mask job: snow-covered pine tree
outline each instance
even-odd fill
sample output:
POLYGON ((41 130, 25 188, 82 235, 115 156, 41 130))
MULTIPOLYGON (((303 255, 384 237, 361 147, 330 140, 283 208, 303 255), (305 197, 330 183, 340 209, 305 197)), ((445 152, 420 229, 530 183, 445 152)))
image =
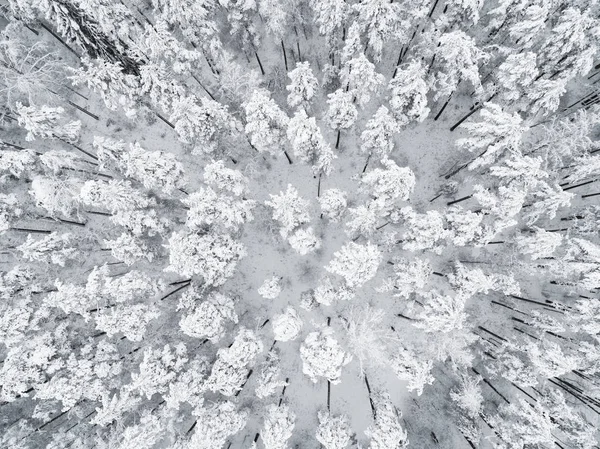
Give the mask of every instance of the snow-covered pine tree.
POLYGON ((308 334, 300 349, 300 356, 303 362, 303 373, 307 375, 314 383, 318 382, 318 377, 323 377, 333 384, 338 384, 341 380, 342 368, 352 360, 352 356, 344 351, 336 339, 332 336, 332 332, 330 328, 308 334))
POLYGON ((315 94, 318 87, 318 82, 308 62, 298 62, 294 70, 290 71, 288 75, 291 81, 289 85, 285 87, 289 92, 287 100, 290 107, 296 107, 301 106, 305 108, 308 108, 315 94))

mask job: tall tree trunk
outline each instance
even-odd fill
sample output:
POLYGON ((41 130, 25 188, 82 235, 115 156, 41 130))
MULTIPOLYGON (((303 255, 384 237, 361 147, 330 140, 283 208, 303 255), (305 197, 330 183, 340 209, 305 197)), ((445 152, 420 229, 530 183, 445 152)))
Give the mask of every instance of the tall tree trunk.
POLYGON ((321 185, 322 173, 319 173, 318 182, 318 188, 317 195, 318 199, 320 197, 321 189, 321 185))
POLYGON ((42 22, 40 22, 40 26, 53 36, 56 39, 72 53, 79 59, 81 59, 81 56, 70 46, 57 34, 49 27, 42 22))
POLYGON ((366 160, 365 164, 363 168, 362 173, 365 173, 369 163, 371 156, 371 154, 369 154, 366 160))
POLYGON ((370 406, 372 411, 372 415, 374 419, 376 416, 376 409, 373 402, 372 397, 371 387, 370 386, 367 375, 365 374, 364 378, 369 397, 370 406))
POLYGON ((440 0, 435 0, 433 5, 428 15, 428 17, 430 20, 434 12, 439 1, 440 0))
POLYGON ((260 68, 261 72, 261 73, 264 77, 265 73, 263 66, 259 57, 257 51, 254 51, 255 56, 260 68))
POLYGON ((471 109, 471 111, 464 116, 456 123, 450 128, 451 133, 452 132, 457 128, 466 120, 475 113, 481 109, 482 109, 483 105, 479 105, 471 109))
POLYGON ((285 68, 286 72, 289 72, 287 55, 283 39, 281 41, 281 46, 284 60, 285 68))
POLYGON ((437 121, 441 116, 444 111, 451 100, 454 93, 454 92, 450 94, 447 100, 444 104, 441 109, 438 113, 434 118, 434 121, 437 121))
POLYGON ((284 153, 288 161, 288 162, 290 165, 294 163, 293 162, 286 150, 283 150, 284 153))
POLYGON ((471 195, 466 196, 449 202, 448 201, 447 205, 450 206, 454 204, 456 204, 469 199, 473 197, 472 193, 471 195))

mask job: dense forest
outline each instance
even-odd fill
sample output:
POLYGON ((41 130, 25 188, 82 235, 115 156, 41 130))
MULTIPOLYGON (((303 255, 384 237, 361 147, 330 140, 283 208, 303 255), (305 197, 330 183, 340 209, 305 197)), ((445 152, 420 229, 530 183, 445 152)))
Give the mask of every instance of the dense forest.
POLYGON ((398 449, 598 449, 600 418, 600 83, 600 6, 593 0, 0 0, 0 447, 10 449, 398 449))

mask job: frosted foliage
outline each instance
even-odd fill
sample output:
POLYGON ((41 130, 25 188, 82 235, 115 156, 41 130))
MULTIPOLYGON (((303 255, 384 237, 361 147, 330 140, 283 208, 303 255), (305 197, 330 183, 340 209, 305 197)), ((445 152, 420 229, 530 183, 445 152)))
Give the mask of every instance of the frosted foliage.
POLYGON ((394 262, 394 268, 395 276, 394 280, 395 294, 404 298, 408 298, 413 292, 417 292, 424 288, 433 271, 429 262, 423 259, 414 259, 410 260, 404 259, 394 262))
POLYGON ((375 245, 368 242, 364 245, 351 242, 345 245, 338 251, 334 255, 334 257, 325 268, 328 272, 339 275, 344 278, 347 286, 351 288, 358 288, 370 280, 375 276, 381 260, 381 254, 375 245))
POLYGON ((126 449, 131 447, 135 447, 141 449, 151 449, 160 438, 164 430, 160 422, 158 417, 146 413, 140 420, 139 424, 135 424, 124 429, 119 439, 119 443, 115 447, 119 449, 126 449))
POLYGON ((536 185, 543 179, 548 178, 548 173, 542 168, 543 159, 539 157, 534 158, 526 156, 518 156, 513 159, 507 159, 502 161, 502 165, 492 166, 489 173, 503 181, 514 181, 523 182, 527 187, 536 185))
POLYGON ((240 171, 225 167, 224 161, 218 160, 205 165, 204 170, 204 181, 208 184, 213 186, 221 190, 224 190, 236 196, 240 196, 246 193, 248 181, 240 171))
POLYGON ((345 449, 350 445, 353 439, 353 435, 348 417, 345 415, 332 416, 325 412, 319 410, 318 415, 319 425, 316 431, 316 439, 323 445, 324 449, 345 449))
POLYGON ((465 302, 465 298, 458 295, 454 296, 447 296, 439 294, 437 291, 431 291, 424 295, 424 303, 423 310, 418 317, 422 320, 414 325, 421 328, 426 332, 449 332, 453 330, 462 328, 467 318, 465 311, 464 313, 465 302))
POLYGON ((349 90, 354 96, 359 106, 363 107, 369 102, 371 98, 384 82, 385 78, 382 74, 376 72, 375 65, 368 60, 365 55, 361 54, 347 62, 343 67, 340 74, 341 83, 345 87, 347 86, 349 90))
POLYGON ((513 186, 508 187, 504 186, 499 186, 497 194, 485 189, 480 185, 475 185, 473 196, 481 205, 486 212, 496 215, 499 219, 506 220, 511 219, 522 209, 526 194, 523 190, 518 189, 513 186))
POLYGON ((228 401, 209 404, 205 407, 200 407, 194 410, 194 414, 196 417, 196 427, 189 443, 189 448, 200 449, 213 449, 222 448, 229 437, 237 433, 243 429, 248 418, 248 412, 244 410, 240 410, 231 402, 228 401))
POLYGON ((575 196, 576 195, 570 192, 565 192, 559 185, 551 186, 547 184, 542 184, 540 188, 532 193, 532 195, 535 199, 530 209, 525 212, 524 217, 525 220, 528 225, 532 225, 544 217, 552 220, 555 216, 560 208, 568 207, 575 196))
POLYGON ((407 167, 399 167, 395 162, 390 159, 382 159, 381 163, 385 167, 382 169, 378 168, 370 171, 362 177, 361 182, 367 187, 374 198, 383 202, 388 205, 397 200, 406 201, 414 189, 415 183, 415 176, 411 169, 407 167))
POLYGON ((479 63, 488 59, 487 55, 477 47, 474 39, 459 30, 445 33, 439 39, 438 48, 436 52, 441 58, 442 71, 438 72, 435 78, 435 88, 437 91, 434 100, 438 100, 440 97, 449 95, 454 91, 460 80, 466 80, 475 88, 476 92, 481 92, 481 84, 478 67, 479 63))
POLYGON ((438 242, 443 240, 448 235, 448 231, 444 229, 444 221, 442 216, 439 212, 430 210, 423 214, 415 213, 411 206, 401 209, 401 214, 405 221, 406 230, 404 236, 402 245, 404 249, 413 252, 423 250, 431 250, 436 253, 440 253, 442 249, 438 242))
POLYGON ((75 86, 84 85, 100 95, 105 105, 108 109, 116 111, 120 108, 124 110, 127 117, 134 118, 138 112, 135 91, 139 84, 133 75, 123 73, 123 67, 118 63, 112 63, 100 58, 92 60, 86 57, 82 59, 82 63, 83 67, 73 70, 74 74, 70 78, 75 86))
POLYGON ((309 222, 310 218, 308 211, 309 202, 299 196, 297 189, 289 183, 285 192, 281 191, 279 195, 270 195, 271 200, 264 203, 273 209, 272 216, 274 220, 278 221, 281 226, 280 233, 285 239, 294 229, 303 224, 309 222))
POLYGON ((484 273, 482 269, 469 269, 464 265, 456 261, 454 273, 448 273, 448 281, 455 287, 459 294, 467 298, 479 293, 486 293, 491 290, 494 291, 500 291, 507 295, 518 295, 520 292, 518 283, 510 276, 497 275, 484 273))
POLYGON ((232 299, 220 293, 213 292, 209 294, 208 298, 193 309, 192 313, 183 316, 179 324, 183 333, 192 337, 199 338, 206 338, 215 344, 226 335, 226 324, 228 320, 234 323, 238 323, 238 317, 235 311, 234 303, 232 299))
POLYGON ((29 193, 34 199, 36 206, 43 208, 52 216, 56 216, 60 215, 67 216, 72 216, 78 212, 80 205, 79 193, 82 186, 81 180, 73 179, 58 179, 39 176, 33 179, 29 193))
POLYGON ((558 233, 552 233, 540 228, 533 228, 534 233, 530 235, 522 234, 516 237, 515 241, 518 249, 525 254, 529 254, 532 260, 543 258, 551 257, 555 251, 561 244, 563 240, 563 236, 558 233))
POLYGON ((301 105, 307 105, 313 97, 318 86, 318 82, 312 71, 308 62, 300 62, 296 64, 296 68, 288 74, 291 82, 286 88, 289 93, 287 100, 289 105, 293 107, 301 105))
POLYGON ((156 393, 166 393, 169 383, 174 380, 177 374, 183 367, 187 360, 185 346, 181 344, 173 349, 168 345, 166 345, 161 349, 155 349, 149 348, 144 351, 143 360, 139 367, 139 373, 132 373, 131 378, 132 382, 131 386, 149 399, 156 393))
POLYGON ((372 201, 365 205, 361 205, 355 208, 349 208, 348 211, 350 218, 346 221, 347 233, 350 235, 361 235, 370 236, 375 231, 381 216, 382 216, 382 211, 380 203, 372 201))
POLYGON ((155 209, 146 209, 144 210, 128 210, 118 211, 109 218, 111 222, 123 227, 134 235, 139 236, 145 235, 154 236, 158 234, 162 236, 166 234, 170 225, 169 220, 163 217, 159 217, 155 209))
POLYGON ((358 116, 358 112, 354 104, 352 94, 341 89, 339 89, 328 95, 328 101, 327 99, 328 108, 326 114, 326 118, 329 125, 332 129, 347 129, 353 126, 358 116))
POLYGON ((279 357, 275 352, 271 351, 267 356, 266 360, 261 365, 257 380, 257 384, 255 388, 255 392, 258 398, 263 399, 273 395, 288 385, 287 381, 282 379, 281 376, 282 371, 279 357))
POLYGON ((361 26, 361 30, 375 59, 378 63, 381 59, 384 43, 396 33, 400 34, 397 29, 398 27, 398 18, 402 16, 402 7, 398 4, 388 2, 379 0, 372 0, 353 5, 353 9, 358 13, 358 22, 361 26))
POLYGON ((293 235, 288 238, 288 242, 290 243, 291 247, 301 255, 307 255, 317 250, 321 247, 321 242, 319 238, 315 235, 312 227, 309 227, 305 229, 298 229, 293 235))
POLYGON ((527 98, 531 101, 530 112, 533 116, 534 115, 542 111, 542 115, 546 115, 557 110, 560 104, 560 99, 566 91, 566 80, 536 80, 531 86, 527 94, 527 98))
POLYGON ((95 425, 106 426, 110 424, 114 421, 121 418, 125 413, 137 406, 141 399, 133 395, 129 388, 122 391, 111 396, 104 394, 101 403, 103 406, 96 408, 96 413, 91 422, 95 425))
POLYGON ((382 310, 367 306, 365 307, 352 307, 344 317, 345 339, 349 349, 358 360, 360 368, 361 375, 364 375, 367 367, 383 368, 386 365, 390 357, 390 348, 399 341, 390 329, 384 322, 386 313, 382 310))
POLYGON ((21 252, 23 258, 30 261, 35 261, 56 264, 64 267, 67 261, 77 259, 80 255, 80 253, 73 235, 68 233, 62 234, 52 233, 46 237, 39 239, 34 239, 31 234, 28 235, 26 242, 18 246, 17 250, 21 252))
POLYGON ((32 141, 38 138, 49 139, 53 138, 73 143, 78 142, 81 126, 81 121, 75 121, 64 124, 60 124, 61 119, 65 112, 62 107, 55 108, 48 106, 43 106, 39 107, 33 106, 27 107, 17 102, 17 118, 19 125, 28 131, 26 138, 27 141, 32 141))
POLYGON ((204 381, 208 373, 208 364, 206 359, 200 358, 190 362, 186 370, 181 373, 176 380, 169 385, 169 393, 164 397, 167 407, 175 410, 179 409, 181 403, 187 402, 192 406, 198 406, 202 405, 204 399, 201 395, 205 392, 204 381))
POLYGON ((521 136, 528 129, 522 125, 522 120, 518 113, 509 113, 502 111, 501 106, 488 102, 480 112, 481 121, 463 124, 462 126, 469 133, 469 137, 458 139, 456 145, 478 154, 477 158, 468 165, 470 170, 493 163, 503 154, 512 155, 519 155, 521 136))
POLYGON ((555 427, 547 410, 535 403, 532 405, 520 397, 518 400, 510 403, 501 405, 500 410, 501 415, 495 415, 491 417, 491 424, 496 428, 498 438, 494 440, 494 447, 498 449, 523 449, 543 445, 549 445, 554 444, 555 439, 553 435, 555 427))
MULTIPOLYGON (((3 150, 0 156, 0 173, 2 173, 2 182, 6 182, 9 177, 21 178, 24 174, 29 172, 36 165, 36 156, 33 150, 24 149, 17 151, 3 150)), ((46 152, 39 158, 42 162, 47 161, 47 155, 52 152, 46 152)))
POLYGON ((261 433, 261 438, 264 444, 265 449, 289 449, 287 441, 291 438, 295 423, 296 416, 285 404, 278 406, 271 404, 266 407, 265 419, 261 433))
POLYGON ((585 179, 589 177, 597 175, 600 171, 600 157, 596 156, 589 156, 585 155, 576 159, 574 162, 576 166, 574 171, 568 175, 568 178, 571 183, 585 179))
POLYGON ((44 374, 46 369, 52 366, 53 360, 56 356, 57 350, 54 340, 50 334, 45 333, 29 340, 25 341, 18 347, 8 349, 5 361, 0 371, 0 399, 7 402, 13 402, 20 397, 28 394, 29 385, 41 384, 46 380, 44 374))
POLYGON ((349 7, 343 0, 310 0, 310 5, 313 10, 315 17, 315 21, 319 28, 320 33, 328 37, 328 39, 332 39, 334 32, 341 28, 347 16, 349 7))
POLYGON ((149 152, 140 147, 138 143, 130 144, 130 150, 123 155, 124 174, 137 180, 148 189, 159 189, 164 192, 169 193, 175 189, 180 188, 185 186, 184 172, 182 164, 177 161, 175 155, 160 151, 149 152))
POLYGON ((341 381, 342 368, 352 360, 352 356, 344 351, 328 329, 318 332, 313 332, 309 334, 304 341, 300 349, 300 356, 303 362, 303 373, 307 375, 314 383, 318 382, 318 377, 323 377, 335 385, 341 381))
POLYGON ((374 406, 376 411, 374 424, 368 427, 365 433, 370 438, 369 449, 399 449, 408 447, 408 437, 406 432, 400 425, 401 412, 394 406, 388 393, 383 392, 379 392, 373 399, 374 406))
POLYGON ((106 209, 113 213, 147 207, 154 204, 154 199, 145 195, 140 191, 134 188, 129 181, 123 181, 112 180, 108 181, 86 181, 81 188, 80 195, 80 199, 84 204, 106 209))
POLYGON ((395 119, 390 115, 389 111, 385 106, 381 106, 367 123, 365 129, 361 134, 361 151, 367 154, 376 154, 381 157, 385 157, 394 149, 393 135, 399 130, 395 119))
POLYGON ((281 292, 282 288, 280 284, 282 278, 275 276, 270 277, 272 278, 267 278, 261 285, 258 290, 259 295, 266 299, 274 299, 278 297, 281 292))
POLYGON ((189 234, 182 232, 177 232, 172 234, 169 240, 169 266, 164 270, 175 272, 183 276, 191 276, 196 275, 201 276, 206 284, 215 286, 222 285, 234 272, 238 261, 245 256, 246 252, 243 245, 235 241, 228 234, 209 234, 205 235, 189 234))
POLYGON ((343 213, 347 206, 346 193, 336 188, 324 190, 318 199, 321 210, 324 216, 333 221, 338 221, 343 213))
POLYGON ((199 101, 193 97, 181 97, 173 103, 173 111, 169 118, 173 124, 181 142, 195 145, 191 153, 197 154, 212 153, 217 149, 220 138, 225 135, 235 126, 235 122, 228 112, 227 107, 209 99, 203 98, 199 101))
POLYGON ((287 341, 294 340, 299 335, 303 325, 303 323, 297 311, 291 307, 288 307, 285 312, 274 316, 272 320, 273 333, 276 341, 287 341))
POLYGON ((217 359, 212 368, 211 374, 207 380, 206 384, 210 390, 219 392, 227 396, 231 396, 241 389, 241 387, 246 378, 247 370, 246 365, 253 363, 258 354, 263 351, 263 344, 253 332, 242 327, 238 332, 233 342, 230 347, 224 347, 218 350, 217 355, 217 359))
POLYGON ((545 392, 546 396, 543 401, 549 409, 553 416, 559 416, 557 423, 559 429, 568 439, 574 445, 586 449, 592 449, 596 442, 595 430, 591 423, 588 422, 583 414, 578 412, 572 407, 568 405, 564 395, 559 391, 549 390, 545 392))
POLYGON ((450 231, 448 237, 455 246, 466 246, 477 241, 483 234, 482 223, 484 215, 480 213, 477 213, 462 209, 459 205, 453 208, 450 208, 446 216, 449 230, 450 231))
POLYGON ((142 240, 133 235, 127 233, 123 233, 114 240, 105 240, 104 242, 107 247, 111 249, 111 255, 116 259, 121 261, 127 265, 130 266, 140 260, 145 259, 150 262, 154 259, 154 255, 142 240))
POLYGON ((499 67, 496 75, 502 97, 509 101, 515 101, 521 98, 526 87, 535 79, 538 74, 538 70, 536 64, 536 55, 530 51, 525 53, 509 55, 503 63, 499 67))
POLYGON ((545 378, 554 378, 568 373, 576 369, 579 364, 579 357, 576 355, 569 355, 565 354, 560 346, 556 343, 545 340, 540 343, 529 343, 526 350, 532 366, 536 369, 537 373, 545 378))
POLYGON ((252 200, 245 200, 237 197, 233 197, 226 194, 219 194, 209 187, 199 189, 199 190, 188 195, 183 201, 189 208, 186 223, 187 227, 193 230, 199 230, 212 227, 232 231, 238 230, 242 225, 248 221, 252 221, 254 217, 252 211, 255 206, 256 202, 252 200))
POLYGON ((285 143, 285 134, 289 118, 277 105, 268 94, 261 90, 255 90, 250 99, 244 106, 247 122, 245 127, 245 131, 249 136, 251 143, 261 152, 265 151, 274 154, 278 154, 285 143))
POLYGON ((425 81, 425 71, 422 65, 416 61, 412 61, 399 67, 395 77, 390 80, 388 87, 391 95, 390 102, 390 106, 394 116, 399 126, 404 126, 414 121, 423 121, 429 114, 430 110, 427 106, 427 99, 428 87, 425 81))
POLYGON ((18 202, 17 197, 13 194, 6 195, 4 194, 0 194, 0 233, 10 228, 12 222, 18 218, 22 214, 22 210, 18 206, 18 202))
POLYGON ((416 391, 419 396, 422 394, 425 386, 434 382, 435 378, 430 374, 434 364, 429 360, 420 360, 419 356, 413 352, 407 349, 401 348, 398 353, 390 360, 390 364, 396 375, 399 379, 408 382, 407 387, 408 391, 416 391))
POLYGON ((334 303, 339 300, 344 301, 351 300, 355 295, 355 289, 351 288, 346 285, 335 286, 330 277, 327 276, 322 279, 317 287, 314 291, 314 300, 317 302, 326 306, 334 303))
POLYGON ((451 399, 455 402, 459 409, 473 419, 477 419, 482 410, 482 406, 484 399, 481 390, 480 382, 482 378, 471 376, 463 376, 458 387, 457 387, 450 392, 451 399))
POLYGON ((291 144, 295 156, 304 163, 310 163, 314 161, 322 147, 326 145, 318 127, 317 126, 315 117, 308 117, 304 110, 299 110, 289 122, 287 132, 287 136, 291 144))
POLYGON ((97 329, 101 331, 106 332, 109 337, 116 334, 121 333, 128 339, 132 341, 141 341, 145 333, 149 322, 161 316, 156 306, 147 306, 143 304, 138 304, 131 306, 119 306, 107 312, 100 313, 95 317, 97 329))

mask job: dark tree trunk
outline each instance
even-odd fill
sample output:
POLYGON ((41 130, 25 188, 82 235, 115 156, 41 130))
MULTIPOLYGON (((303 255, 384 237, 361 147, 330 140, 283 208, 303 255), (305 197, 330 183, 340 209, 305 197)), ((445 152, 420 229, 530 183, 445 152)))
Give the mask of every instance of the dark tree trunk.
POLYGON ((473 195, 472 194, 449 202, 447 204, 448 206, 459 203, 461 202, 469 199, 472 198, 473 195))
POLYGON ((157 112, 155 112, 155 114, 156 116, 170 127, 173 129, 175 128, 174 124, 173 124, 160 114, 157 112))
POLYGON ((452 132, 457 128, 466 120, 475 113, 481 109, 484 106, 480 105, 474 108, 468 113, 464 116, 455 124, 450 128, 451 133, 452 132))
POLYGON ((17 228, 14 227, 9 229, 11 230, 23 232, 35 233, 46 234, 50 234, 53 232, 49 230, 32 229, 24 228, 17 228))
POLYGON ((376 409, 373 402, 372 398, 372 394, 370 386, 367 375, 365 374, 364 378, 369 397, 370 406, 372 411, 372 415, 374 419, 376 416, 376 409))
POLYGON ((288 161, 288 162, 290 165, 294 163, 293 162, 286 150, 283 150, 284 153, 288 161))
POLYGON ((472 367, 471 369, 476 375, 480 375, 483 381, 497 394, 507 403, 510 404, 510 401, 495 388, 485 377, 481 376, 480 374, 476 369, 472 367))
POLYGON ((72 53, 79 59, 81 59, 81 56, 57 34, 50 28, 42 22, 40 22, 40 26, 53 36, 56 39, 72 53))
POLYGON ((261 73, 264 77, 265 73, 265 72, 262 64, 257 52, 255 51, 254 53, 257 61, 259 65, 261 72, 261 73))
POLYGON ((430 20, 434 12, 439 1, 440 0, 435 0, 433 5, 428 15, 428 17, 430 20))
POLYGON ((322 175, 320 172, 318 179, 318 186, 317 195, 318 199, 320 197, 321 189, 321 183, 322 175))
POLYGON ((159 299, 161 300, 161 301, 165 299, 188 287, 191 285, 191 281, 189 281, 189 282, 182 285, 166 295, 159 299))
POLYGON ((369 154, 366 160, 365 164, 363 168, 362 173, 365 173, 369 163, 371 156, 371 154, 369 154))
POLYGON ((99 116, 98 116, 92 113, 86 109, 80 106, 69 100, 65 100, 69 105, 75 108, 89 116, 97 121, 100 121, 99 116))
POLYGON ((285 41, 281 40, 281 46, 284 60, 285 68, 286 72, 289 72, 288 63, 288 61, 285 47, 284 42, 285 41))
POLYGON ((434 118, 434 121, 437 121, 441 116, 451 100, 453 95, 453 93, 451 93, 439 112, 438 113, 434 118))

